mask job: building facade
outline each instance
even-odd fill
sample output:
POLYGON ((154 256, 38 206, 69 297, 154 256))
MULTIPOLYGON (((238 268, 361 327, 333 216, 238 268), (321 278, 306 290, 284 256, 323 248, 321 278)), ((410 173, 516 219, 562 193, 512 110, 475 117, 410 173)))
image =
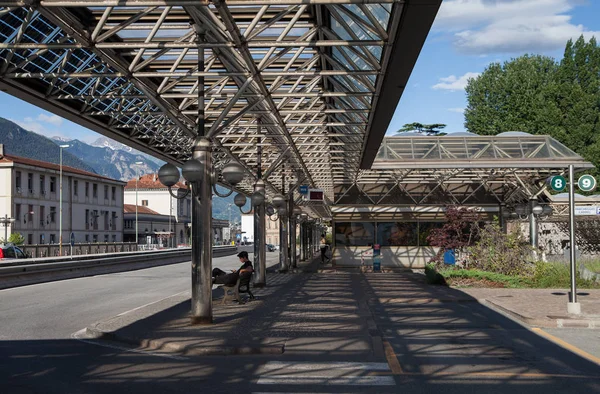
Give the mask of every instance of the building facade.
MULTIPOLYGON (((16 219, 7 233, 19 233, 23 235, 26 244, 60 243, 59 225, 60 219, 60 165, 15 156, 7 155, 0 148, 0 215, 16 219)), ((69 244, 71 232, 75 243, 106 242, 123 242, 123 188, 126 183, 67 166, 62 166, 62 244, 69 244)))
MULTIPOLYGON (((125 225, 124 234, 126 240, 135 242, 135 209, 137 201, 138 211, 137 227, 138 231, 138 243, 162 244, 166 246, 170 243, 177 245, 189 245, 190 241, 191 217, 191 194, 186 195, 188 188, 184 183, 179 182, 170 189, 178 198, 174 198, 169 191, 159 180, 157 174, 147 174, 140 177, 136 182, 135 178, 127 182, 124 193, 125 208, 125 225), (169 230, 169 216, 171 225, 169 230)), ((228 221, 213 218, 212 229, 213 244, 220 245, 226 240, 223 229, 230 227, 228 221)))

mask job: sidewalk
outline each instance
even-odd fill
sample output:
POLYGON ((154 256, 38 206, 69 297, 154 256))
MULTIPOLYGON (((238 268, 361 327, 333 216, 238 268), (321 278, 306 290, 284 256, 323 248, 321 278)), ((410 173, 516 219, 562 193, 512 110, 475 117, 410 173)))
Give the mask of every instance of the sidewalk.
POLYGON ((582 315, 571 315, 567 313, 567 304, 569 300, 569 290, 561 289, 517 289, 495 288, 473 288, 469 289, 458 289, 487 305, 500 310, 529 325, 550 328, 593 328, 600 329, 600 289, 586 289, 578 290, 578 301, 581 305, 582 315))
POLYGON ((420 327, 440 327, 448 323, 453 327, 460 327, 460 321, 468 322, 469 327, 495 327, 484 319, 477 321, 477 314, 469 315, 469 303, 490 305, 528 324, 546 327, 600 327, 600 291, 587 290, 579 293, 584 315, 576 317, 566 316, 567 292, 562 290, 528 289, 459 289, 426 285, 422 275, 411 273, 370 273, 366 274, 335 271, 318 273, 318 259, 308 264, 301 264, 295 273, 268 273, 266 288, 252 289, 257 299, 240 305, 236 303, 221 305, 222 289, 213 290, 213 311, 214 325, 190 326, 190 296, 187 291, 95 324, 87 328, 88 337, 106 339, 129 343, 145 350, 172 352, 188 356, 247 354, 319 355, 333 358, 368 362, 384 360, 386 356, 385 337, 388 332, 383 324, 410 326, 413 314, 426 309, 430 311, 418 319, 428 318, 426 322, 419 320, 420 327), (451 305, 465 305, 458 320, 454 317, 447 321, 435 315, 442 309, 448 310, 451 305), (385 309, 402 307, 403 320, 396 323, 390 322, 385 309))
POLYGON ((190 296, 188 291, 95 324, 87 328, 88 337, 114 340, 131 344, 149 350, 173 352, 189 356, 247 354, 289 354, 327 352, 331 355, 350 359, 365 360, 381 359, 383 355, 381 339, 370 330, 376 328, 371 315, 360 295, 359 276, 346 274, 336 275, 316 275, 318 260, 307 264, 299 264, 298 273, 268 273, 266 287, 252 289, 257 299, 240 305, 235 302, 221 305, 222 289, 213 290, 213 325, 190 326, 190 296))

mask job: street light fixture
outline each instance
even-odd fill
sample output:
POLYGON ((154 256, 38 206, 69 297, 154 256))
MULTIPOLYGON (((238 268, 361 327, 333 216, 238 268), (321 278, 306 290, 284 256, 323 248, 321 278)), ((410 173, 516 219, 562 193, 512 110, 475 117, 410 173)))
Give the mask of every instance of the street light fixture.
POLYGON ((63 213, 62 198, 63 190, 62 175, 63 149, 71 146, 66 144, 64 145, 59 145, 60 167, 59 165, 60 170, 59 181, 59 256, 62 256, 62 238, 63 240, 62 231, 62 211, 63 213))
POLYGON ((138 161, 134 163, 136 168, 136 180, 135 193, 136 191, 135 198, 135 237, 136 247, 137 249, 138 241, 138 188, 139 170, 139 166, 144 163, 142 161, 138 161))
POLYGON ((8 226, 12 225, 13 222, 17 219, 11 218, 10 219, 6 213, 5 216, 6 217, 0 218, 0 224, 4 224, 3 225, 5 228, 5 232, 4 241, 7 242, 8 242, 7 233, 8 226))

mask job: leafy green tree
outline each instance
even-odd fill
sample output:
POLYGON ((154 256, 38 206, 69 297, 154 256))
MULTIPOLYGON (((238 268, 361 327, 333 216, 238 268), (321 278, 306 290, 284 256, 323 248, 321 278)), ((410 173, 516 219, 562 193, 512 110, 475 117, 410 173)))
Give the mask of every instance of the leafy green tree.
POLYGON ((493 135, 507 131, 523 131, 532 133, 547 134, 551 125, 547 120, 555 117, 546 106, 552 92, 551 88, 558 68, 554 60, 550 57, 525 55, 502 64, 492 63, 479 77, 469 80, 466 88, 468 105, 465 111, 465 126, 468 131, 478 134, 493 135))
POLYGON ((8 238, 8 242, 12 243, 16 245, 23 245, 25 240, 23 235, 19 233, 12 233, 8 238))
POLYGON ((403 126, 397 133, 414 131, 428 135, 435 135, 440 133, 442 129, 446 127, 446 124, 438 124, 440 123, 432 124, 424 124, 416 122, 412 122, 414 123, 404 124, 403 126))
POLYGON ((466 88, 468 105, 465 111, 465 126, 467 130, 478 134, 493 135, 506 131, 518 130, 533 134, 550 135, 599 167, 600 163, 600 48, 593 37, 588 43, 581 37, 576 41, 567 42, 562 60, 558 62, 551 58, 537 55, 525 55, 508 61, 503 64, 491 63, 479 77, 470 80, 466 88))

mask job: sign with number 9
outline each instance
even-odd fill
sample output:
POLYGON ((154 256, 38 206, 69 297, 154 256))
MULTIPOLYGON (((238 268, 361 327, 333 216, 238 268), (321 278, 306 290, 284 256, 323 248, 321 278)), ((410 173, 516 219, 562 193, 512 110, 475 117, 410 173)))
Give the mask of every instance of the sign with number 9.
POLYGON ((583 175, 578 179, 578 183, 577 183, 580 190, 588 192, 594 190, 596 187, 596 180, 593 176, 589 175, 583 175))

